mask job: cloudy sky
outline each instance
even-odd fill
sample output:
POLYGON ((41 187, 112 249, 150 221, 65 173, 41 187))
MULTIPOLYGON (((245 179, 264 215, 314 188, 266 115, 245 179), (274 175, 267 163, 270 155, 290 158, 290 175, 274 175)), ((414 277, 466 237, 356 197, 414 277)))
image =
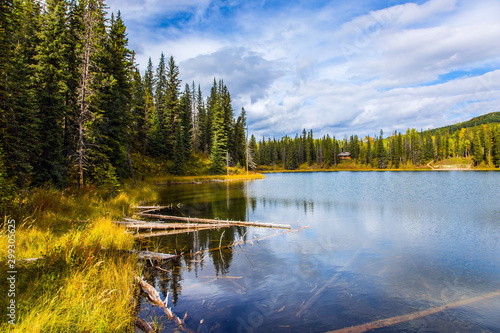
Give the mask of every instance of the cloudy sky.
POLYGON ((250 132, 259 137, 294 135, 304 129, 313 129, 316 138, 327 133, 340 137, 353 134, 373 136, 383 129, 386 136, 395 131, 404 132, 407 128, 428 129, 459 122, 478 115, 500 110, 500 0, 435 0, 410 2, 387 0, 273 0, 108 0, 109 12, 120 10, 129 34, 129 46, 136 51, 139 65, 143 71, 150 56, 156 67, 162 51, 168 58, 171 54, 179 66, 182 82, 200 84, 206 98, 214 78, 222 78, 230 91, 237 116, 242 106, 247 110, 250 132))

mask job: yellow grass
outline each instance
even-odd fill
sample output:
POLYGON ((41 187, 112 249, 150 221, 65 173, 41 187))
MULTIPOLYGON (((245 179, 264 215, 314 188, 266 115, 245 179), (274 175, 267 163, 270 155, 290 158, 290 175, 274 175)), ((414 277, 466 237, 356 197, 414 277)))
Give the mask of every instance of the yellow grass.
MULTIPOLYGON (((105 189, 92 188, 59 190, 51 187, 34 189, 18 197, 17 205, 19 209, 12 212, 10 217, 16 220, 16 306, 16 326, 7 324, 7 310, 5 306, 0 307, 0 332, 127 332, 133 330, 134 315, 134 274, 140 275, 136 258, 118 250, 131 250, 134 243, 133 237, 111 221, 131 214, 131 206, 158 203, 158 192, 152 183, 179 182, 191 182, 265 178, 260 174, 250 173, 248 176, 239 169, 233 169, 231 176, 188 176, 182 177, 166 176, 153 178, 134 187, 130 181, 117 192, 110 193, 105 189), (21 261, 29 258, 43 258, 35 261, 21 261)), ((8 233, 4 226, 0 231, 0 265, 6 268, 8 257, 8 233)), ((0 304, 8 304, 10 299, 5 291, 0 296, 0 304)), ((0 279, 6 282, 7 270, 0 270, 0 279)))
MULTIPOLYGON (((0 332, 126 332, 132 330, 134 318, 134 274, 139 274, 136 256, 130 256, 119 249, 129 250, 133 247, 134 238, 111 221, 128 213, 131 206, 156 201, 156 193, 150 188, 144 187, 140 189, 127 189, 110 197, 105 193, 99 193, 94 189, 61 191, 53 188, 34 189, 19 211, 13 212, 16 222, 15 243, 16 267, 16 325, 12 326, 7 323, 6 306, 0 307, 0 316, 5 319, 0 323, 0 332), (35 261, 22 261, 22 259, 44 257, 35 261), (88 220, 88 223, 74 222, 79 219, 88 220)), ((0 232, 0 265, 7 267, 8 231, 4 228, 0 232)), ((11 300, 3 289, 0 298, 0 304, 7 304, 11 300)), ((1 270, 0 279, 6 282, 7 270, 1 270)))
POLYGON ((167 176, 155 177, 149 179, 148 182, 159 184, 185 183, 203 182, 222 181, 228 181, 249 180, 262 179, 266 177, 259 173, 249 172, 248 176, 246 173, 225 175, 213 175, 191 176, 175 176, 171 175, 167 176))

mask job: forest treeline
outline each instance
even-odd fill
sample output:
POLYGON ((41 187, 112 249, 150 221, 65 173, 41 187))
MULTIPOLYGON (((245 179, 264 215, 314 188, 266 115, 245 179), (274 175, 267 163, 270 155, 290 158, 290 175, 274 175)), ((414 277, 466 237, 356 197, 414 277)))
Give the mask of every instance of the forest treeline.
POLYGON ((454 157, 472 158, 475 165, 494 166, 498 167, 500 163, 500 123, 491 123, 462 128, 451 131, 446 128, 434 131, 418 131, 414 129, 408 129, 405 134, 395 132, 391 137, 384 139, 382 130, 379 135, 372 137, 368 136, 361 138, 357 135, 338 139, 329 135, 314 140, 312 129, 308 132, 304 129, 301 135, 296 134, 294 138, 286 136, 280 139, 263 139, 257 143, 251 141, 250 146, 256 146, 257 160, 259 165, 279 167, 289 170, 294 170, 305 163, 309 166, 315 165, 321 168, 327 168, 336 167, 341 161, 339 154, 346 152, 350 153, 350 159, 357 164, 380 169, 393 168, 397 169, 403 166, 419 167, 433 161, 439 161, 454 157))
POLYGON ((173 57, 167 58, 162 54, 155 68, 150 59, 143 77, 134 61, 134 52, 128 48, 126 28, 119 12, 109 15, 103 0, 22 0, 2 0, 0 16, 0 110, 0 181, 5 193, 9 187, 22 188, 50 183, 57 186, 96 184, 108 184, 115 185, 132 174, 133 157, 149 156, 166 163, 169 173, 184 174, 193 154, 202 153, 211 159, 210 170, 214 173, 223 172, 229 155, 231 165, 244 164, 246 115, 244 111, 235 119, 229 91, 223 81, 215 79, 208 97, 204 99, 199 85, 193 83, 182 88, 178 68, 173 57))
POLYGON ((194 83, 182 85, 174 58, 161 55, 155 67, 150 59, 143 76, 136 65, 134 52, 128 48, 126 27, 119 13, 108 15, 104 0, 1 0, 0 5, 0 176, 1 199, 8 201, 13 188, 23 188, 51 183, 57 186, 94 184, 115 185, 132 174, 133 166, 139 159, 148 156, 164 163, 171 174, 183 174, 190 171, 192 157, 199 153, 210 158, 210 173, 222 173, 227 165, 281 165, 286 169, 295 169, 304 163, 330 167, 339 164, 339 152, 349 152, 356 163, 378 168, 397 168, 401 165, 422 165, 430 161, 455 156, 473 157, 476 164, 500 165, 500 137, 498 124, 488 124, 457 130, 445 128, 436 132, 409 130, 404 134, 396 133, 386 140, 383 135, 361 138, 355 135, 341 139, 327 136, 315 139, 312 131, 278 139, 263 139, 258 143, 253 135, 247 145, 246 136, 246 114, 244 109, 236 118, 229 91, 222 80, 215 79, 208 96, 204 99, 200 86, 194 83))

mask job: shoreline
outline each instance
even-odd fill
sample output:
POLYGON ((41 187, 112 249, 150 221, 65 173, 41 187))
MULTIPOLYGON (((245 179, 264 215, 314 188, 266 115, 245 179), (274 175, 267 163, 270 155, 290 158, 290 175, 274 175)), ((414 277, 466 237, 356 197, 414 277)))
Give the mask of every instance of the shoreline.
POLYGON ((153 185, 158 186, 170 185, 193 184, 210 183, 221 182, 242 181, 264 179, 265 177, 262 173, 258 172, 253 172, 248 175, 240 174, 234 175, 215 175, 193 176, 177 176, 155 177, 150 178, 140 183, 153 185))

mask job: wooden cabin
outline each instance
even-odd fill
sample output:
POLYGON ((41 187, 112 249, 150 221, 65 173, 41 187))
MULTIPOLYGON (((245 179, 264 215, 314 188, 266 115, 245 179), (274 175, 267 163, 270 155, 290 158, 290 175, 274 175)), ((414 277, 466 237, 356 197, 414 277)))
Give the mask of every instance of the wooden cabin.
POLYGON ((339 154, 338 153, 338 158, 341 160, 349 160, 351 159, 350 152, 343 152, 339 154))

